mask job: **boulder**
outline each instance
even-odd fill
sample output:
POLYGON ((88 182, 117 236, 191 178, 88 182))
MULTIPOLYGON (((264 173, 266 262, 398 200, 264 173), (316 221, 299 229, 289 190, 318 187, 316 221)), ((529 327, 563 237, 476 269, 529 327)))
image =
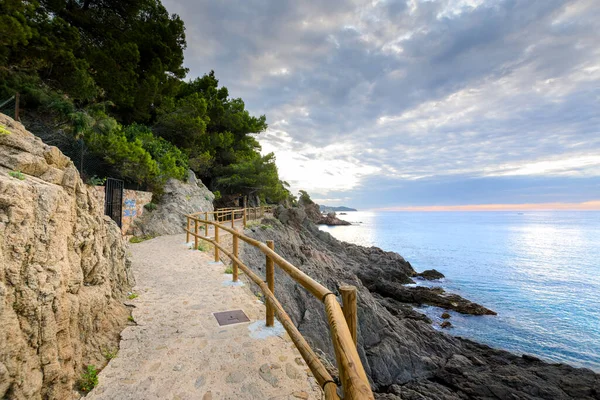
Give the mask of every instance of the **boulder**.
POLYGON ((426 270, 422 272, 417 274, 416 276, 420 277, 426 280, 437 280, 441 279, 445 277, 442 273, 434 269, 430 269, 432 270, 426 270))
POLYGON ((0 113, 0 123, 8 132, 0 135, 0 398, 23 399, 66 399, 72 397, 74 385, 87 365, 101 367, 106 363, 102 349, 115 349, 118 345, 120 332, 126 324, 129 313, 123 304, 126 294, 134 283, 126 253, 126 244, 117 225, 103 214, 103 208, 83 183, 73 163, 56 148, 45 144, 12 119, 0 113))
MULTIPOLYGON (((127 233, 139 236, 147 235, 152 236, 157 236, 183 233, 187 221, 185 215, 198 212, 213 212, 213 205, 214 195, 195 175, 190 169, 188 175, 187 182, 183 182, 176 179, 169 179, 166 183, 164 189, 164 193, 161 197, 156 209, 150 212, 146 212, 139 218, 135 220, 127 233)), ((211 214, 208 219, 213 219, 211 214)))

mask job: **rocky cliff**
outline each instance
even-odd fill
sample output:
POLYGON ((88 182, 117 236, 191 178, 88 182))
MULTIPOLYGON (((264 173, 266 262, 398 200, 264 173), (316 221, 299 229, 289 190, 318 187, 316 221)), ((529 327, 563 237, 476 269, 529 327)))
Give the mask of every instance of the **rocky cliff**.
MULTIPOLYGON (((358 287, 358 350, 365 367, 379 398, 398 399, 600 399, 600 377, 591 371, 558 364, 551 365, 530 356, 519 356, 445 334, 433 328, 428 318, 412 309, 414 304, 434 304, 472 314, 489 314, 494 312, 459 297, 431 289, 406 287, 418 273, 400 255, 375 248, 367 248, 338 241, 327 233, 318 230, 303 209, 279 209, 275 212, 278 219, 268 219, 262 223, 270 229, 246 230, 247 235, 260 240, 274 239, 276 252, 336 293, 341 285, 349 284, 358 287)), ((275 294, 312 347, 322 350, 331 362, 335 360, 322 304, 300 287, 284 273, 276 268, 275 294)), ((252 247, 243 246, 242 259, 251 267, 264 276, 264 256, 252 247)), ((435 278, 441 276, 436 271, 429 271, 421 276, 435 278)))
MULTIPOLYGON (((199 212, 213 211, 213 206, 214 194, 195 176, 194 172, 189 170, 187 182, 182 182, 175 179, 169 179, 164 188, 164 192, 157 206, 156 210, 149 212, 145 212, 142 217, 134 221, 129 233, 138 236, 146 235, 155 236, 175 234, 182 233, 187 221, 185 217, 188 214, 199 212)), ((212 220, 212 215, 208 217, 212 220)))
POLYGON ((106 363, 102 353, 116 348, 121 330, 127 323, 128 312, 122 302, 133 282, 126 256, 126 245, 116 224, 102 214, 102 208, 85 186, 72 162, 55 147, 48 146, 23 128, 21 124, 0 113, 0 398, 21 399, 70 399, 73 395, 73 389, 85 366, 92 365, 99 367, 106 363))

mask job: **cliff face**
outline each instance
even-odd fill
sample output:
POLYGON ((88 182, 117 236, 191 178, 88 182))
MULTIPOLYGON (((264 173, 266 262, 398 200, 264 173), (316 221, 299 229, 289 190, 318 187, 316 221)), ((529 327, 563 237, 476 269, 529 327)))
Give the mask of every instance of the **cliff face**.
POLYGON ((187 221, 185 215, 198 212, 213 212, 213 205, 214 195, 195 175, 193 171, 189 170, 187 182, 182 182, 175 179, 169 179, 164 188, 164 193, 160 201, 156 210, 149 212, 145 212, 139 219, 135 220, 130 229, 130 233, 137 236, 146 235, 156 236, 182 233, 187 221))
POLYGON ((102 214, 102 207, 82 182, 73 163, 56 148, 46 145, 9 117, 0 114, 0 233, 0 398, 67 399, 72 397, 74 386, 85 365, 103 366, 106 362, 101 352, 116 349, 122 328, 126 325, 128 312, 122 302, 133 282, 126 256, 126 245, 116 224, 102 214))
MULTIPOLYGON (((532 357, 516 355, 448 335, 433 328, 426 317, 412 309, 412 305, 424 303, 453 307, 460 312, 486 315, 492 311, 454 295, 449 296, 434 289, 404 287, 417 273, 400 255, 375 248, 367 248, 338 241, 327 233, 319 231, 302 209, 285 210, 281 208, 276 211, 277 219, 264 220, 264 224, 273 228, 249 230, 245 233, 259 240, 274 239, 276 251, 293 264, 335 292, 343 285, 348 284, 358 287, 358 347, 361 358, 378 397, 389 399, 463 399, 467 398, 522 399, 598 399, 600 395, 600 377, 591 371, 563 365, 551 365, 532 357)), ((335 360, 323 306, 283 272, 275 268, 275 294, 312 347, 322 350, 331 362, 335 360)), ((246 264, 264 276, 264 255, 250 246, 244 246, 240 255, 246 264)))

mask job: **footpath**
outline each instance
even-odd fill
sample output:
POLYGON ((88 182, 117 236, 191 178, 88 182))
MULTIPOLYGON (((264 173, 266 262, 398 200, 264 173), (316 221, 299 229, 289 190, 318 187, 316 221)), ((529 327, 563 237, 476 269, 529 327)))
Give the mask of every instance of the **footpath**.
POLYGON ((139 297, 127 302, 132 308, 133 323, 122 332, 119 352, 99 374, 99 384, 85 399, 295 399, 322 399, 322 392, 300 355, 279 323, 272 328, 265 328, 265 307, 244 283, 232 284, 230 275, 224 274, 226 267, 221 263, 214 263, 212 252, 193 251, 185 242, 185 234, 160 237, 130 246, 134 273, 137 283, 133 290, 139 297), (241 309, 250 321, 220 326, 214 313, 241 309))

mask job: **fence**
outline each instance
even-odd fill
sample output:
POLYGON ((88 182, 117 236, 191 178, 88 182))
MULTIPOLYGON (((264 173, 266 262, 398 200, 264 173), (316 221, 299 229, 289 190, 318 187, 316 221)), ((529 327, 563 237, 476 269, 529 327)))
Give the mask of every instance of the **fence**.
POLYGON ((12 118, 17 121, 20 121, 20 112, 19 108, 20 106, 19 93, 17 93, 6 100, 0 100, 0 112, 11 117, 12 118))
POLYGON ((351 286, 340 287, 343 304, 343 310, 340 306, 334 293, 291 264, 274 251, 274 242, 270 240, 264 243, 246 236, 235 229, 235 222, 241 220, 246 225, 248 215, 263 215, 267 210, 271 211, 273 207, 259 207, 252 209, 223 209, 212 212, 199 213, 187 215, 187 242, 193 235, 196 248, 200 239, 213 244, 214 248, 215 261, 220 261, 220 251, 231 260, 233 265, 233 281, 237 281, 240 268, 261 290, 266 300, 266 326, 272 326, 276 315, 304 359, 323 390, 326 399, 339 399, 335 382, 318 357, 308 344, 274 295, 274 266, 277 265, 293 279, 324 304, 336 358, 344 399, 374 399, 373 395, 356 347, 357 333, 356 288, 351 286), (259 249, 266 256, 266 281, 261 278, 238 258, 239 240, 259 249), (230 253, 219 241, 219 230, 230 233, 234 242, 230 253), (208 236, 208 225, 214 226, 214 239, 208 236), (230 227, 220 223, 220 218, 229 218, 230 227), (200 225, 203 225, 204 236, 199 234, 200 225), (214 220, 209 220, 210 214, 214 215, 214 220))

